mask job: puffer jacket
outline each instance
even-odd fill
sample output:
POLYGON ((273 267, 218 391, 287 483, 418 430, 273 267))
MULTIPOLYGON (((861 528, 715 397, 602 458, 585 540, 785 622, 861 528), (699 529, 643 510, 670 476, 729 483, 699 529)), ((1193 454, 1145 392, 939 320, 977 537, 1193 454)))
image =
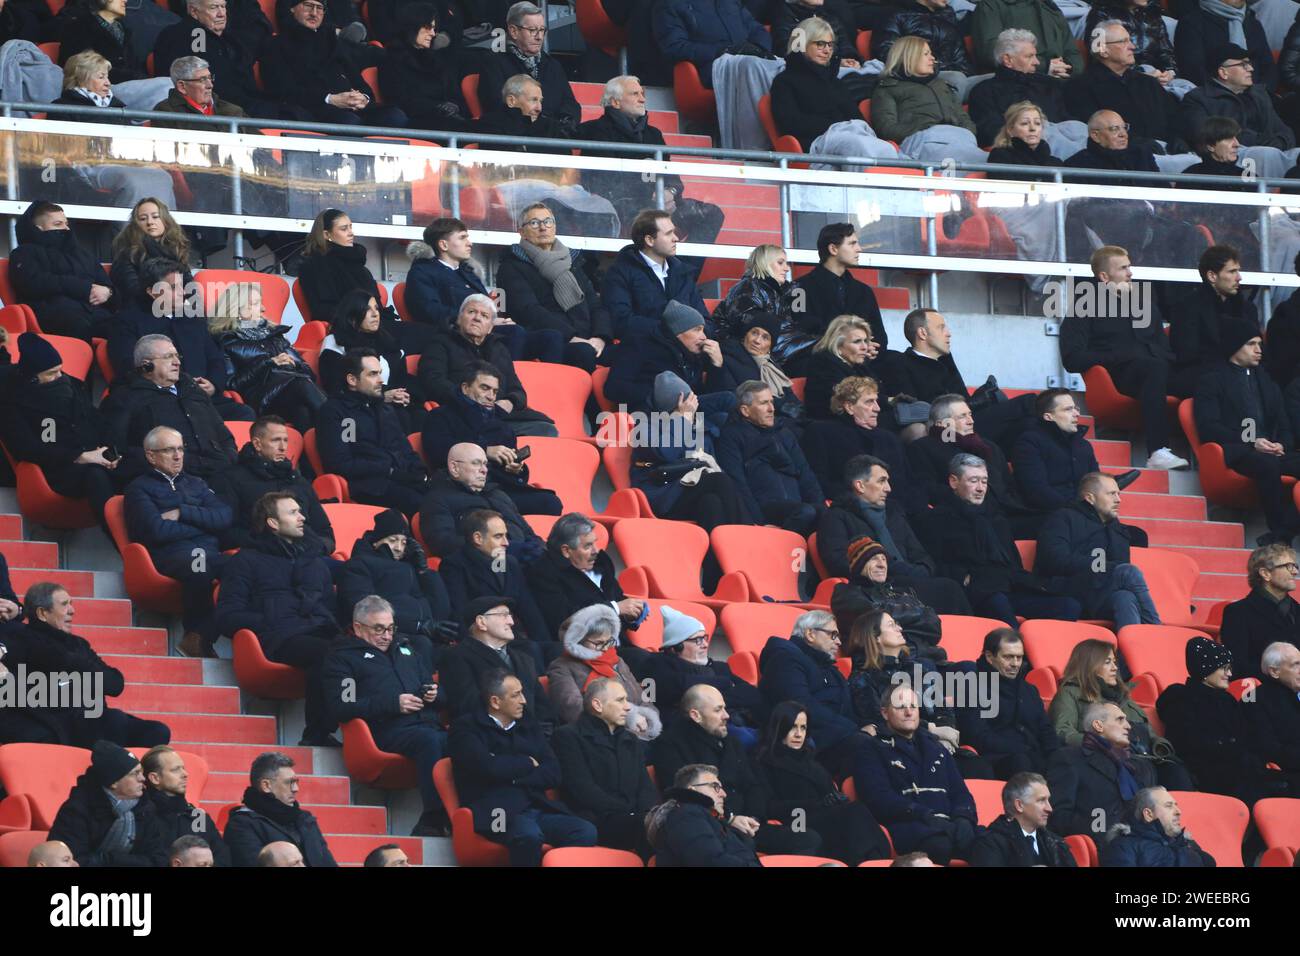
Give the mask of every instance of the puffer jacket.
POLYGON ((1217 862, 1182 831, 1175 837, 1168 837, 1159 821, 1117 825, 1101 855, 1101 866, 1109 867, 1215 867, 1217 862))
POLYGON ((273 659, 280 644, 289 638, 304 634, 335 636, 339 630, 334 614, 334 588, 329 566, 321 556, 306 553, 302 547, 269 533, 258 533, 251 546, 243 548, 231 558, 221 574, 221 586, 216 607, 216 621, 221 633, 230 636, 245 628, 255 632, 265 653, 273 659))
POLYGON ((230 506, 215 495, 203 480, 183 472, 172 479, 157 471, 150 471, 134 480, 125 490, 124 517, 129 540, 146 545, 155 561, 181 554, 190 555, 197 547, 210 554, 218 551, 217 535, 230 526, 233 516, 230 506), (178 520, 165 520, 160 516, 170 510, 179 510, 178 520))
POLYGON ((1098 24, 1107 20, 1117 20, 1123 23, 1134 43, 1135 62, 1139 66, 1150 66, 1162 71, 1177 70, 1174 46, 1164 22, 1164 9, 1159 3, 1149 3, 1144 6, 1134 6, 1119 0, 1094 4, 1087 18, 1084 34, 1086 39, 1098 24))
POLYGON ((73 229, 42 231, 33 222, 33 204, 20 216, 16 226, 18 245, 11 251, 9 276, 19 301, 30 305, 44 328, 69 329, 89 323, 99 324, 108 321, 117 305, 117 295, 98 307, 88 303, 92 283, 112 288, 110 278, 94 255, 79 244, 73 229))
POLYGON ((745 275, 728 293, 725 299, 716 306, 712 318, 717 337, 722 340, 738 336, 747 316, 757 313, 779 313, 782 295, 792 286, 788 281, 783 285, 771 278, 745 275))
POLYGON ((412 320, 448 330, 454 326, 461 304, 471 294, 487 294, 488 289, 470 260, 453 269, 437 261, 433 248, 422 242, 413 242, 407 248, 406 253, 411 262, 406 284, 406 306, 412 320))
POLYGON ((914 78, 889 75, 880 80, 872 97, 871 125, 880 138, 900 142, 912 134, 939 125, 954 125, 975 132, 975 126, 947 82, 936 75, 929 78, 914 78))
MULTIPOLYGON (((310 366, 288 342, 289 326, 264 323, 256 327, 235 329, 221 334, 217 340, 229 363, 228 387, 239 392, 246 402, 261 411, 271 404, 296 376, 315 380, 310 366), (293 366, 288 368, 272 363, 273 356, 288 353, 294 360, 293 366)), ((323 393, 319 402, 324 403, 323 393)))
POLYGON ((977 73, 966 49, 962 26, 958 23, 956 13, 949 4, 934 10, 924 6, 914 0, 904 0, 881 28, 872 31, 872 57, 883 62, 897 39, 908 35, 926 39, 935 58, 935 71, 951 70, 971 75, 977 73))

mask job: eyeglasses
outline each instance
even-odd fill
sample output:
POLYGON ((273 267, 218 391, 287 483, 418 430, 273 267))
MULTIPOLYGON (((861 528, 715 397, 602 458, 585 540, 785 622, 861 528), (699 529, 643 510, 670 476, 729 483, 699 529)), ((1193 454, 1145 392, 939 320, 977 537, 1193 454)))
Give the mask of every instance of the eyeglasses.
POLYGON ((516 25, 515 28, 534 37, 539 37, 544 35, 547 31, 547 27, 526 27, 516 25))
POLYGON ((687 638, 684 643, 691 643, 700 646, 706 646, 710 641, 710 637, 706 634, 699 635, 687 638))
POLYGON ((1253 70, 1253 64, 1251 60, 1243 60, 1237 62, 1227 61, 1221 64, 1221 68, 1229 68, 1240 67, 1253 70))
POLYGON ((479 616, 501 616, 511 618, 513 618, 513 613, 508 610, 504 611, 496 611, 486 612, 479 616))
POLYGON ((301 4, 301 5, 305 12, 322 12, 325 10, 325 6, 320 3, 309 2, 301 4))
POLYGON ((209 75, 197 76, 182 80, 181 82, 190 82, 199 83, 203 85, 212 85, 214 81, 212 74, 207 74, 209 75))
POLYGON ((585 644, 593 650, 604 651, 615 645, 614 639, 608 639, 603 641, 595 643, 583 642, 585 644))
POLYGON ((556 226, 556 221, 554 217, 547 217, 543 219, 534 218, 524 221, 521 225, 524 227, 536 229, 541 228, 548 228, 556 226))
POLYGON ((841 633, 837 630, 831 630, 819 627, 813 627, 812 630, 826 634, 836 641, 841 641, 841 633))
POLYGON ((1295 562, 1285 562, 1270 566, 1269 570, 1275 570, 1285 568, 1294 574, 1300 571, 1300 566, 1295 562))
POLYGON ((1124 45, 1135 44, 1131 37, 1126 37, 1122 39, 1105 41, 1105 45, 1116 45, 1114 44, 1124 45))
POLYGON ((149 450, 153 453, 158 454, 176 456, 183 454, 184 450, 184 445, 180 446, 172 446, 149 450))
MULTIPOLYGON (((1108 126, 1101 128, 1110 133, 1115 134, 1121 131, 1128 132, 1131 128, 1131 124, 1127 123, 1108 126)), ((1057 410, 1063 412, 1072 412, 1078 410, 1075 408, 1063 408, 1057 410)))
POLYGON ((825 49, 833 48, 835 42, 827 40, 816 40, 814 41, 809 41, 807 45, 811 47, 815 47, 825 49))
POLYGON ((395 634, 396 628, 395 624, 385 625, 376 625, 362 624, 361 626, 370 633, 376 636, 391 635, 395 634))
POLYGON ((692 789, 701 788, 707 788, 716 793, 720 794, 725 792, 721 783, 717 781, 708 782, 698 783, 690 786, 692 789))

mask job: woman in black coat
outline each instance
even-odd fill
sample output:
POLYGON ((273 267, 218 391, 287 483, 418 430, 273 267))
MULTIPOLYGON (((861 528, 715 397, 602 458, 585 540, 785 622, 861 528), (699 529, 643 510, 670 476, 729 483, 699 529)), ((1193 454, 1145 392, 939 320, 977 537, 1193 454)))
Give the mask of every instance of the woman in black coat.
POLYGON ((828 419, 834 417, 836 410, 832 408, 831 395, 838 383, 848 377, 869 377, 883 383, 883 376, 878 366, 879 344, 874 342, 870 323, 856 316, 839 316, 832 321, 823 335, 813 348, 808 364, 804 403, 807 416, 812 419, 828 419))
POLYGON ((774 78, 770 93, 773 118, 777 131, 782 134, 795 136, 806 153, 813 142, 836 122, 863 118, 859 106, 848 86, 838 79, 841 58, 819 43, 835 42, 837 33, 818 33, 805 38, 806 46, 801 52, 791 51, 785 58, 786 68, 774 78))
MULTIPOLYGON (((1049 169, 1064 166, 1063 161, 1052 155, 1048 145, 1042 136, 1045 120, 1041 109, 1033 104, 1026 101, 1014 104, 1006 110, 1004 127, 998 134, 988 156, 988 164, 1039 166, 1049 169)), ((1052 181, 1054 177, 1046 171, 1043 175, 1015 173, 1005 177, 1020 180, 1052 181)))
POLYGON ((384 384, 384 400, 393 406, 407 433, 416 427, 423 418, 425 395, 417 379, 408 372, 405 353, 390 329, 384 327, 377 298, 363 290, 354 289, 343 296, 335 310, 329 334, 322 343, 320 354, 320 379, 323 390, 328 396, 342 392, 346 384, 343 368, 343 354, 353 348, 370 348, 380 357, 384 384))
POLYGON ((735 336, 722 342, 723 366, 709 373, 708 379, 710 387, 717 385, 719 390, 734 391, 746 381, 762 381, 772 389, 778 415, 787 424, 800 423, 803 416, 803 403, 795 393, 791 382, 772 355, 772 344, 780 326, 779 318, 774 312, 746 314, 736 332, 735 336))
POLYGON ((467 129, 467 110, 462 103, 455 52, 438 42, 438 12, 434 4, 416 3, 402 5, 397 12, 396 35, 385 49, 385 58, 379 68, 379 86, 386 102, 398 106, 408 116, 411 128, 456 131, 467 129))
POLYGON ((137 58, 132 48, 130 32, 125 20, 128 0, 88 0, 84 10, 71 18, 64 28, 60 46, 59 64, 64 66, 70 57, 87 50, 93 50, 106 58, 111 66, 110 79, 113 84, 149 78, 144 63, 137 58))
POLYGON ((757 772, 768 792, 768 816, 790 826, 800 824, 817 833, 822 839, 822 854, 842 861, 851 867, 872 859, 887 859, 890 855, 890 846, 882 830, 865 804, 851 800, 836 788, 830 773, 816 758, 814 745, 808 741, 808 720, 806 712, 798 703, 788 701, 777 704, 772 710, 757 761, 757 772))
POLYGON ((374 528, 363 535, 354 546, 350 557, 337 576, 340 620, 351 621, 353 607, 364 597, 377 594, 393 605, 394 621, 399 633, 433 637, 438 623, 450 617, 450 601, 445 587, 436 572, 429 569, 425 551, 410 533, 405 517, 393 508, 376 515, 374 528))
POLYGON ((113 255, 111 277, 114 287, 122 302, 136 304, 148 301, 139 273, 140 265, 148 258, 174 259, 182 268, 182 278, 187 299, 187 309, 204 307, 202 296, 196 293, 190 266, 190 241, 171 215, 165 203, 151 196, 138 201, 133 208, 127 223, 113 241, 112 248, 113 255))

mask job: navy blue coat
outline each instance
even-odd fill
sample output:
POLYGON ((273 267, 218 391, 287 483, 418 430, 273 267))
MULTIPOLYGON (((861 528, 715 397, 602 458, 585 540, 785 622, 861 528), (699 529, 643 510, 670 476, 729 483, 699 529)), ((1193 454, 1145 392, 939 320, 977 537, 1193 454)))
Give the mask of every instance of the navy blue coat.
POLYGON ((965 818, 973 826, 978 823, 975 803, 953 759, 936 737, 920 729, 910 741, 882 729, 878 737, 871 738, 869 745, 858 750, 853 776, 858 798, 868 806, 876 820, 887 829, 896 848, 906 853, 939 830, 925 821, 930 813, 945 813, 950 819, 965 818))
POLYGON ((377 595, 392 603, 397 630, 403 634, 431 632, 432 624, 449 619, 450 602, 438 572, 429 569, 422 548, 418 553, 418 560, 409 545, 401 560, 394 559, 391 551, 386 545, 374 548, 377 532, 370 530, 356 542, 349 559, 338 574, 339 620, 348 621, 357 602, 369 595, 377 595))
POLYGON ((1043 577, 1060 579, 1064 592, 1076 598, 1092 613, 1102 610, 1093 606, 1093 591, 1103 586, 1110 571, 1120 564, 1130 563, 1133 542, 1130 538, 1131 529, 1117 520, 1102 522, 1095 509, 1086 502, 1077 500, 1048 516, 1040 528, 1033 571, 1043 577), (1095 567, 1099 549, 1105 557, 1104 565, 1095 567))
POLYGON ((435 707, 428 705, 422 710, 407 714, 400 712, 399 696, 405 694, 420 695, 421 685, 432 682, 433 662, 402 637, 396 637, 384 653, 354 635, 344 635, 337 639, 323 665, 322 678, 332 718, 340 723, 358 718, 366 721, 371 730, 416 726, 426 726, 436 730, 441 730, 435 707), (350 686, 353 693, 343 693, 350 686))
POLYGON ((804 641, 775 636, 769 638, 760 656, 760 690, 769 709, 782 701, 795 700, 807 710, 810 737, 822 754, 860 731, 860 725, 856 719, 849 685, 833 660, 804 641))
POLYGON ((635 450, 630 467, 630 482, 633 487, 642 490, 656 515, 664 515, 671 511, 682 495, 684 488, 679 481, 660 482, 655 476, 660 467, 683 460, 696 446, 697 437, 702 437, 703 451, 715 456, 715 444, 720 431, 717 425, 698 415, 694 421, 703 425, 701 435, 697 436, 690 428, 681 425, 682 419, 678 416, 672 419, 672 428, 665 434, 661 434, 658 441, 647 443, 635 450))
POLYGON ((605 394, 612 403, 626 405, 632 411, 653 411, 652 401, 654 380, 662 371, 672 371, 687 384, 697 396, 711 390, 706 384, 705 373, 713 367, 708 357, 700 353, 689 353, 676 337, 669 332, 662 322, 658 322, 652 332, 623 340, 615 350, 610 373, 605 385, 605 394))
POLYGON ((815 506, 819 511, 825 507, 825 497, 814 473, 800 448, 795 434, 778 422, 773 428, 761 428, 743 418, 738 410, 734 410, 723 428, 717 444, 717 460, 722 470, 732 478, 755 524, 765 524, 763 505, 782 502, 799 502, 815 506))
POLYGON ((321 555, 308 553, 270 533, 259 533, 251 546, 243 548, 228 561, 220 576, 221 586, 216 607, 216 622, 221 633, 232 637, 240 629, 249 629, 256 633, 266 655, 274 661, 277 647, 287 639, 304 634, 335 636, 339 630, 334 614, 334 588, 329 566, 321 555))
POLYGON ((155 560, 183 554, 188 556, 196 547, 213 554, 219 552, 218 534, 231 526, 233 515, 230 505, 218 497, 203 480, 183 472, 171 481, 158 471, 151 471, 133 480, 125 491, 124 514, 128 537, 131 541, 145 545, 155 560), (179 521, 163 520, 162 513, 176 509, 180 511, 179 521))
MULTIPOLYGON (((431 256, 414 259, 407 275, 404 295, 407 310, 412 320, 449 330, 454 324, 462 303, 470 294, 487 294, 488 290, 478 273, 469 262, 462 263, 457 269, 451 269, 431 256)), ((418 248, 419 244, 412 244, 412 248, 418 248)))
POLYGON ((354 391, 345 391, 326 402, 319 410, 317 416, 316 438, 322 463, 327 470, 346 479, 354 492, 377 496, 385 494, 393 471, 425 473, 424 465, 409 443, 394 409, 380 399, 372 399, 354 391), (351 441, 345 441, 345 422, 354 422, 351 441))
POLYGON ((771 37, 739 0, 663 0, 656 7, 654 35, 660 49, 667 59, 675 62, 688 60, 696 64, 705 85, 711 87, 711 65, 727 48, 746 42, 771 50, 771 37))
POLYGON ((1133 823, 1128 833, 1117 836, 1102 850, 1100 863, 1105 867, 1215 867, 1216 863, 1213 857, 1182 833, 1175 837, 1168 837, 1159 821, 1133 823))
POLYGON ((1040 419, 1023 432, 1013 448, 1012 461, 1015 478, 1025 502, 1029 507, 1042 511, 1049 511, 1066 506, 1076 499, 1079 482, 1085 474, 1100 470, 1095 454, 1085 437, 1088 427, 1081 425, 1073 435, 1063 432, 1054 423, 1040 419))
POLYGON ((453 763, 454 778, 460 803, 472 810, 476 832, 490 833, 497 811, 505 811, 508 827, 509 816, 531 808, 539 808, 564 813, 570 812, 564 805, 547 797, 546 790, 561 785, 560 766, 537 721, 528 719, 517 721, 509 731, 499 726, 483 708, 477 708, 454 721, 449 742, 449 753, 453 763))
POLYGON ((136 304, 120 312, 113 324, 113 334, 109 341, 110 360, 117 376, 127 376, 134 368, 133 352, 136 342, 145 335, 154 334, 166 335, 173 343, 182 357, 182 373, 195 378, 205 378, 214 385, 218 398, 226 385, 226 360, 224 352, 209 332, 204 318, 197 316, 154 316, 151 311, 136 304))
POLYGON ((601 299, 610 316, 615 337, 624 340, 640 335, 650 335, 661 326, 663 311, 670 299, 692 306, 707 320, 708 310, 696 285, 698 268, 677 257, 669 257, 667 284, 661 283, 634 245, 629 244, 621 250, 604 275, 601 299))
POLYGON ((515 619, 515 633, 519 637, 521 624, 524 637, 537 641, 551 641, 556 636, 549 632, 539 607, 532 594, 524 571, 518 559, 507 555, 504 573, 493 571, 493 559, 474 548, 466 545, 442 559, 438 571, 448 592, 453 619, 458 619, 468 602, 479 597, 507 597, 516 600, 515 619))
MULTIPOLYGON (((1028 754, 1033 758, 1035 768, 1042 773, 1046 768, 1046 757, 1060 746, 1060 742, 1046 714, 1038 691, 1026 682, 1023 671, 1015 680, 1006 680, 998 676, 995 684, 998 694, 996 715, 983 715, 977 700, 973 706, 957 708, 957 724, 963 744, 968 744, 985 756, 1028 754)), ((976 672, 991 677, 997 672, 982 658, 976 662, 976 672)))

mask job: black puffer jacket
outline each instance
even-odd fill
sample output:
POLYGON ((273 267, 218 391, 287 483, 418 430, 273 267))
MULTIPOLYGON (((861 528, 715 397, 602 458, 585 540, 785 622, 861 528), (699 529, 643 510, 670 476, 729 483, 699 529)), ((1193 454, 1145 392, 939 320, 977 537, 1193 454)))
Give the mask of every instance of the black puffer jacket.
MULTIPOLYGON (((245 402, 261 411, 265 410, 296 377, 314 380, 311 368, 289 343, 287 337, 291 330, 289 326, 264 323, 256 327, 235 329, 221 334, 217 341, 233 369, 226 382, 228 388, 238 391, 245 402), (295 360, 291 367, 279 366, 272 361, 273 356, 288 353, 295 360)), ((323 404, 323 393, 318 400, 323 404)))
POLYGON ((69 328, 71 324, 98 323, 108 321, 117 305, 116 295, 103 305, 93 306, 88 301, 92 284, 112 287, 110 278, 94 255, 79 244, 73 230, 40 231, 33 222, 32 205, 19 218, 16 227, 18 244, 11 252, 9 267, 10 280, 20 301, 31 306, 44 329, 69 328))
POLYGON ((1093 29, 1100 23, 1107 20, 1118 20, 1123 23, 1134 43, 1135 62, 1138 66, 1149 65, 1161 71, 1172 70, 1177 71, 1173 42, 1170 38, 1164 22, 1164 9, 1159 3, 1148 3, 1142 6, 1133 5, 1119 0, 1103 0, 1092 6, 1087 18, 1084 37, 1090 36, 1093 29))
POLYGON ((809 150, 813 142, 827 131, 834 123, 862 118, 858 104, 847 87, 837 77, 840 61, 836 56, 823 67, 815 63, 804 53, 798 52, 785 56, 786 68, 774 78, 771 89, 771 105, 774 123, 779 133, 796 137, 805 152, 809 150))
POLYGON ((59 56, 59 65, 63 66, 71 56, 87 50, 93 50, 107 59, 110 65, 110 83, 115 84, 149 78, 143 63, 135 54, 129 27, 124 18, 118 21, 122 31, 121 42, 111 31, 106 20, 87 8, 82 13, 70 18, 63 28, 59 56))
POLYGON ((334 534, 330 522, 309 482, 288 458, 279 462, 267 460, 256 453, 250 442, 239 451, 236 467, 223 469, 214 476, 210 483, 215 493, 230 505, 234 514, 234 524, 221 540, 223 549, 244 547, 252 543, 253 535, 251 524, 253 509, 257 501, 267 493, 284 491, 293 495, 307 517, 304 544, 309 552, 327 555, 332 553, 335 545, 334 534))
POLYGON ((648 838, 656 852, 656 867, 762 867, 751 840, 732 827, 725 826, 716 815, 711 797, 689 789, 668 789, 665 794, 669 801, 656 807, 647 817, 648 838))
POLYGON ((904 0, 883 26, 872 33, 871 57, 884 61, 895 41, 901 37, 916 36, 926 39, 935 58, 935 71, 953 70, 972 76, 976 71, 966 49, 963 30, 952 7, 946 4, 938 9, 930 9, 913 0, 904 0))
POLYGON ((400 633, 429 633, 434 623, 448 619, 450 607, 447 592, 436 572, 430 570, 422 548, 415 550, 410 548, 411 538, 402 560, 396 560, 387 545, 375 546, 380 536, 373 530, 364 534, 354 546, 351 556, 340 573, 338 584, 340 612, 344 620, 350 619, 354 605, 367 595, 378 595, 393 605, 394 620, 400 633))
POLYGON ((103 786, 87 772, 78 778, 66 801, 59 809, 49 834, 49 839, 65 842, 81 867, 159 867, 167 865, 167 857, 153 803, 142 797, 131 811, 135 819, 135 837, 130 849, 105 852, 99 849, 116 819, 110 800, 103 786))

